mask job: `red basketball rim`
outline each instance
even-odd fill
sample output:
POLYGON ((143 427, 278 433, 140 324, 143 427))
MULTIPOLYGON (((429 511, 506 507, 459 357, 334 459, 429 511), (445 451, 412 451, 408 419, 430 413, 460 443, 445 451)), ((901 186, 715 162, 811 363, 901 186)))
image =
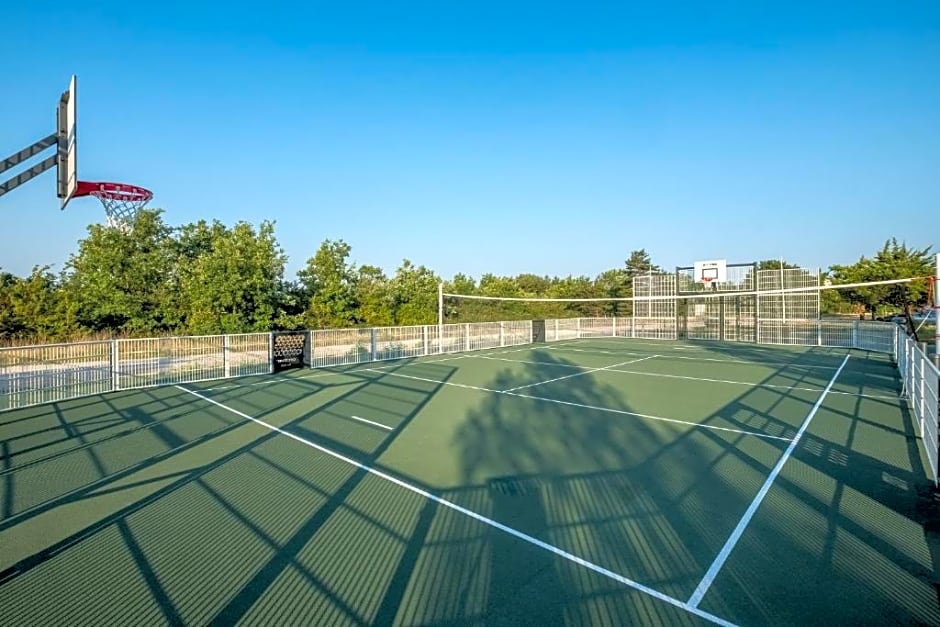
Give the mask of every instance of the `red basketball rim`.
POLYGON ((100 182, 78 181, 74 197, 87 196, 93 196, 104 199, 137 202, 146 202, 152 199, 153 195, 151 191, 145 188, 129 184, 109 182, 100 182))

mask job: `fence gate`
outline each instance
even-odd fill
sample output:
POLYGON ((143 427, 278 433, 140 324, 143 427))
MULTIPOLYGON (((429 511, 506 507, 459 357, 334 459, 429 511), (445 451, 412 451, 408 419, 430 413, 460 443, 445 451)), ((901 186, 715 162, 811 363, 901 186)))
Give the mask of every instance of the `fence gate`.
POLYGON ((308 334, 304 332, 274 332, 273 337, 272 363, 274 372, 279 372, 287 369, 304 367, 304 358, 308 334))

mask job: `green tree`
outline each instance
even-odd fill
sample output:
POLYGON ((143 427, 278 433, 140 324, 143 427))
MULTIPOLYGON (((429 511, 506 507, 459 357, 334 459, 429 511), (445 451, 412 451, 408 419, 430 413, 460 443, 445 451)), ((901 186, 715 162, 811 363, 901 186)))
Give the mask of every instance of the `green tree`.
POLYGON ((217 224, 213 227, 208 252, 203 248, 198 256, 180 268, 181 299, 187 312, 186 325, 190 332, 197 334, 253 332, 271 330, 277 319, 280 291, 286 259, 275 238, 273 222, 263 222, 256 231, 252 225, 241 221, 229 230, 217 224))
POLYGON ((550 289, 552 282, 550 277, 544 276, 540 276, 528 273, 524 273, 519 275, 514 279, 518 292, 528 297, 540 297, 545 295, 550 289))
MULTIPOLYGON (((862 257, 852 265, 835 265, 831 267, 832 283, 837 284, 847 284, 929 276, 931 272, 930 248, 920 249, 913 249, 904 244, 898 244, 896 238, 890 238, 885 244, 872 258, 862 257)), ((886 285, 880 285, 852 288, 840 292, 846 299, 859 305, 874 318, 881 307, 889 306, 909 314, 913 306, 926 304, 928 291, 928 282, 924 280, 886 285)))
POLYGON ((431 324, 437 322, 437 293, 440 280, 432 271, 423 265, 415 266, 409 259, 404 259, 391 281, 391 294, 396 324, 405 326, 410 325, 431 324))
POLYGON ((66 265, 65 288, 74 302, 77 320, 85 327, 94 331, 106 330, 137 334, 176 329, 180 321, 180 314, 176 299, 175 263, 177 252, 171 229, 163 222, 160 210, 145 210, 138 214, 133 230, 128 232, 96 224, 88 227, 88 237, 79 242, 78 252, 71 256, 66 265))
POLYGON ((293 330, 302 329, 305 325, 306 311, 309 299, 305 289, 299 281, 281 280, 277 291, 276 319, 274 323, 275 328, 279 330, 293 330))
MULTIPOLYGON (((599 297, 596 291, 594 281, 584 276, 569 276, 558 280, 553 284, 550 295, 553 298, 595 298, 599 297)), ((592 317, 601 316, 603 309, 603 302, 571 302, 563 305, 563 315, 592 317)))
POLYGON ((632 281, 635 276, 651 272, 660 272, 663 270, 658 266, 653 264, 649 253, 644 249, 639 249, 631 252, 629 257, 625 262, 625 271, 628 279, 632 281))
MULTIPOLYGON (((632 293, 632 285, 627 270, 614 268, 603 272, 595 278, 593 291, 598 297, 609 298, 618 298, 629 297, 632 293)), ((630 315, 632 309, 629 302, 623 301, 612 301, 599 304, 601 315, 608 316, 621 316, 630 315)))
POLYGON ((757 271, 766 270, 780 270, 782 265, 782 269, 798 269, 800 266, 792 264, 782 259, 768 259, 757 262, 757 271))
POLYGON ((0 337, 10 339, 15 337, 48 340, 61 339, 64 330, 60 324, 57 302, 58 286, 56 278, 49 270, 49 266, 36 266, 28 277, 20 278, 8 273, 0 273, 0 337))
POLYGON ((308 296, 307 324, 314 328, 340 328, 354 325, 359 319, 359 307, 356 298, 356 274, 354 266, 348 262, 352 247, 343 240, 332 241, 328 239, 323 242, 315 254, 307 261, 306 265, 298 274, 300 282, 308 296))
POLYGON ((395 323, 394 306, 389 279, 380 267, 369 265, 363 265, 358 270, 358 275, 356 281, 356 300, 359 305, 359 313, 358 317, 362 323, 371 326, 391 326, 395 323))

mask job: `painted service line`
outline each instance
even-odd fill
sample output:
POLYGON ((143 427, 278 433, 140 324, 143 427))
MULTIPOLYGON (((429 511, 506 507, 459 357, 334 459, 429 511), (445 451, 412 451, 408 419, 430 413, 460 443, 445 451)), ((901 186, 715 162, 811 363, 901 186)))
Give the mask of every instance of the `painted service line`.
POLYGON ((689 599, 688 604, 693 607, 697 607, 713 582, 739 540, 776 478, 798 444, 802 436, 851 356, 847 354, 843 361, 805 419, 797 433, 784 453, 776 464, 730 536, 689 599))
POLYGON ((674 606, 716 624, 728 627, 735 627, 732 623, 605 568, 562 549, 454 503, 377 469, 237 410, 194 391, 178 385, 176 387, 205 401, 319 451, 441 505, 552 553, 640 592, 674 606))
POLYGON ((639 359, 635 359, 603 367, 592 368, 576 373, 559 377, 544 381, 519 386, 502 391, 504 392, 512 392, 537 386, 555 382, 583 375, 615 368, 622 366, 640 362, 657 357, 657 355, 651 355, 639 359))
POLYGON ((764 433, 706 424, 610 408, 590 405, 575 402, 536 396, 514 392, 503 391, 421 377, 393 372, 375 371, 388 376, 396 377, 491 393, 500 394, 544 402, 558 404, 603 412, 636 417, 657 421, 680 424, 713 430, 735 433, 769 439, 791 442, 792 438, 772 435, 764 433))
POLYGON ((362 422, 380 428, 391 431, 395 428, 384 424, 383 424, 366 419, 353 415, 348 417, 354 420, 362 422))

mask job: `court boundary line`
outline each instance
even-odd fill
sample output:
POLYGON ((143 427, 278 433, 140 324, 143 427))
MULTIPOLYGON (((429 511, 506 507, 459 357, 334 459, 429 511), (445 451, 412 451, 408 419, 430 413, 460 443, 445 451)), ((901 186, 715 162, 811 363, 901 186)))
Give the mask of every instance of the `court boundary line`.
POLYGON ((847 354, 839 368, 834 374, 826 388, 817 400, 793 439, 768 476, 729 537, 686 603, 697 608, 735 547, 784 465, 799 443, 801 438, 828 394, 830 388, 834 385, 836 380, 849 360, 851 355, 847 354))
MULTIPOLYGON (((768 366, 797 367, 811 369, 834 370, 839 366, 832 366, 798 362, 792 361, 752 361, 737 359, 724 359, 700 357, 696 357, 684 355, 670 355, 670 359, 716 363, 724 363, 739 364, 753 366, 768 366)), ((611 355, 642 355, 645 353, 641 353, 626 351, 616 351, 601 349, 590 349, 572 348, 565 346, 546 346, 546 350, 552 350, 578 352, 611 355)))
POLYGON ((563 380, 596 372, 607 370, 611 370, 617 367, 644 361, 658 357, 658 355, 652 355, 638 359, 630 360, 608 366, 591 368, 575 373, 547 380, 515 387, 504 390, 501 392, 513 392, 563 380))
POLYGON ((174 387, 270 430, 278 433, 396 485, 445 507, 462 514, 579 565, 633 589, 714 623, 728 627, 735 627, 733 623, 631 579, 502 523, 459 505, 387 473, 268 423, 180 385, 174 387))
MULTIPOLYGON (((736 385, 758 388, 764 388, 821 393, 824 388, 818 388, 777 384, 755 383, 742 381, 691 376, 618 369, 610 367, 598 369, 618 373, 663 378, 670 378, 702 382, 736 385)), ((467 358, 484 359, 494 361, 502 361, 512 363, 523 363, 537 365, 553 366, 563 368, 589 369, 594 367, 574 364, 528 360, 522 360, 480 355, 474 355, 467 358)), ((899 396, 894 396, 831 390, 830 394, 877 400, 901 400, 899 396)), ((654 355, 654 357, 662 357, 668 360, 669 356, 662 355, 654 355)))
POLYGON ((427 378, 386 371, 374 370, 378 373, 390 376, 478 391, 570 406, 584 409, 637 417, 656 421, 667 422, 720 431, 730 432, 762 438, 792 442, 791 438, 764 433, 683 420, 599 406, 595 406, 576 402, 492 389, 476 386, 427 378))

